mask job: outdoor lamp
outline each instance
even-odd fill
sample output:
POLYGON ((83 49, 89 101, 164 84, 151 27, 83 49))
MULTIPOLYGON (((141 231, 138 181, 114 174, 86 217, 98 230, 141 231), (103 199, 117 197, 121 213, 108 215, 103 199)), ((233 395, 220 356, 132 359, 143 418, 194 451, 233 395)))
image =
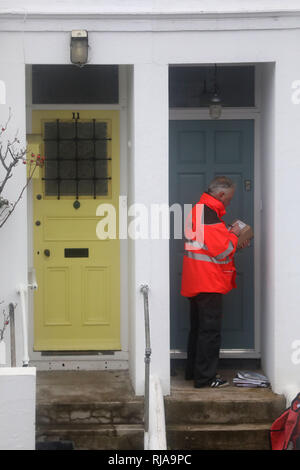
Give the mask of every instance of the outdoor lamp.
POLYGON ((222 111, 221 99, 219 97, 217 93, 215 93, 212 98, 210 102, 209 111, 211 119, 219 119, 221 115, 222 111))
POLYGON ((81 67, 87 63, 88 59, 88 35, 87 31, 83 30, 74 30, 71 32, 70 55, 70 59, 72 63, 76 65, 81 67))
POLYGON ((219 119, 221 115, 222 111, 221 99, 220 99, 218 91, 219 88, 217 82, 217 66, 215 63, 214 72, 214 90, 212 99, 211 99, 209 108, 210 116, 213 119, 219 119))

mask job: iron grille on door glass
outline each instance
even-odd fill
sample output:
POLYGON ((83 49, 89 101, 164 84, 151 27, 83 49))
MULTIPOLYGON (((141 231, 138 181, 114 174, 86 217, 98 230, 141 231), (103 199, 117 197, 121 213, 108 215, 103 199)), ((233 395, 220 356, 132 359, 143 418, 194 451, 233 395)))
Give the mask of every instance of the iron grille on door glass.
POLYGON ((76 119, 67 121, 58 119, 54 121, 48 121, 44 123, 44 141, 45 163, 44 177, 45 185, 45 196, 74 196, 78 199, 81 196, 90 196, 95 198, 98 196, 105 196, 109 194, 110 167, 109 163, 111 159, 109 155, 109 146, 111 139, 108 134, 108 127, 107 122, 103 121, 91 120, 82 120, 76 119))

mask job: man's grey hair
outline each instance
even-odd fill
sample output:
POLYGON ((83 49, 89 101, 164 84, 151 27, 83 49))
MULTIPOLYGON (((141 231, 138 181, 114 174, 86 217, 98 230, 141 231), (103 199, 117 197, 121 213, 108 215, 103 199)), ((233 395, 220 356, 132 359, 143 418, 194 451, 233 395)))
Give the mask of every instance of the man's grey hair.
POLYGON ((213 179, 209 185, 208 189, 208 193, 211 194, 216 194, 221 191, 225 191, 233 189, 235 189, 235 183, 229 178, 225 176, 218 176, 213 179))

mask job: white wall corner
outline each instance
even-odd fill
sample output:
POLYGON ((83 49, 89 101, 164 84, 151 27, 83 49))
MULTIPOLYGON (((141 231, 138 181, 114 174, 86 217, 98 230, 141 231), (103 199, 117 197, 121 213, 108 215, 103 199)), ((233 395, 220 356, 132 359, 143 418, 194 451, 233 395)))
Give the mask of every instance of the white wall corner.
POLYGON ((0 450, 35 450, 35 426, 36 404, 36 369, 33 367, 18 368, 0 368, 0 420, 1 424, 0 429, 0 450))

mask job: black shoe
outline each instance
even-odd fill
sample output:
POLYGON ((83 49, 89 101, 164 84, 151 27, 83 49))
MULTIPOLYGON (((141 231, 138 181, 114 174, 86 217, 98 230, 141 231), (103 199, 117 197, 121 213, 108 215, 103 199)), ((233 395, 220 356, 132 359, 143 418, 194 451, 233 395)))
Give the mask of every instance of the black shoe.
POLYGON ((212 388, 220 388, 229 386, 229 382, 225 379, 224 379, 219 376, 218 376, 210 382, 209 386, 212 388))
POLYGON ((194 387, 197 388, 202 388, 206 387, 213 388, 222 388, 228 386, 229 386, 229 382, 219 376, 216 376, 215 378, 206 383, 202 383, 202 382, 196 380, 194 384, 194 387))

